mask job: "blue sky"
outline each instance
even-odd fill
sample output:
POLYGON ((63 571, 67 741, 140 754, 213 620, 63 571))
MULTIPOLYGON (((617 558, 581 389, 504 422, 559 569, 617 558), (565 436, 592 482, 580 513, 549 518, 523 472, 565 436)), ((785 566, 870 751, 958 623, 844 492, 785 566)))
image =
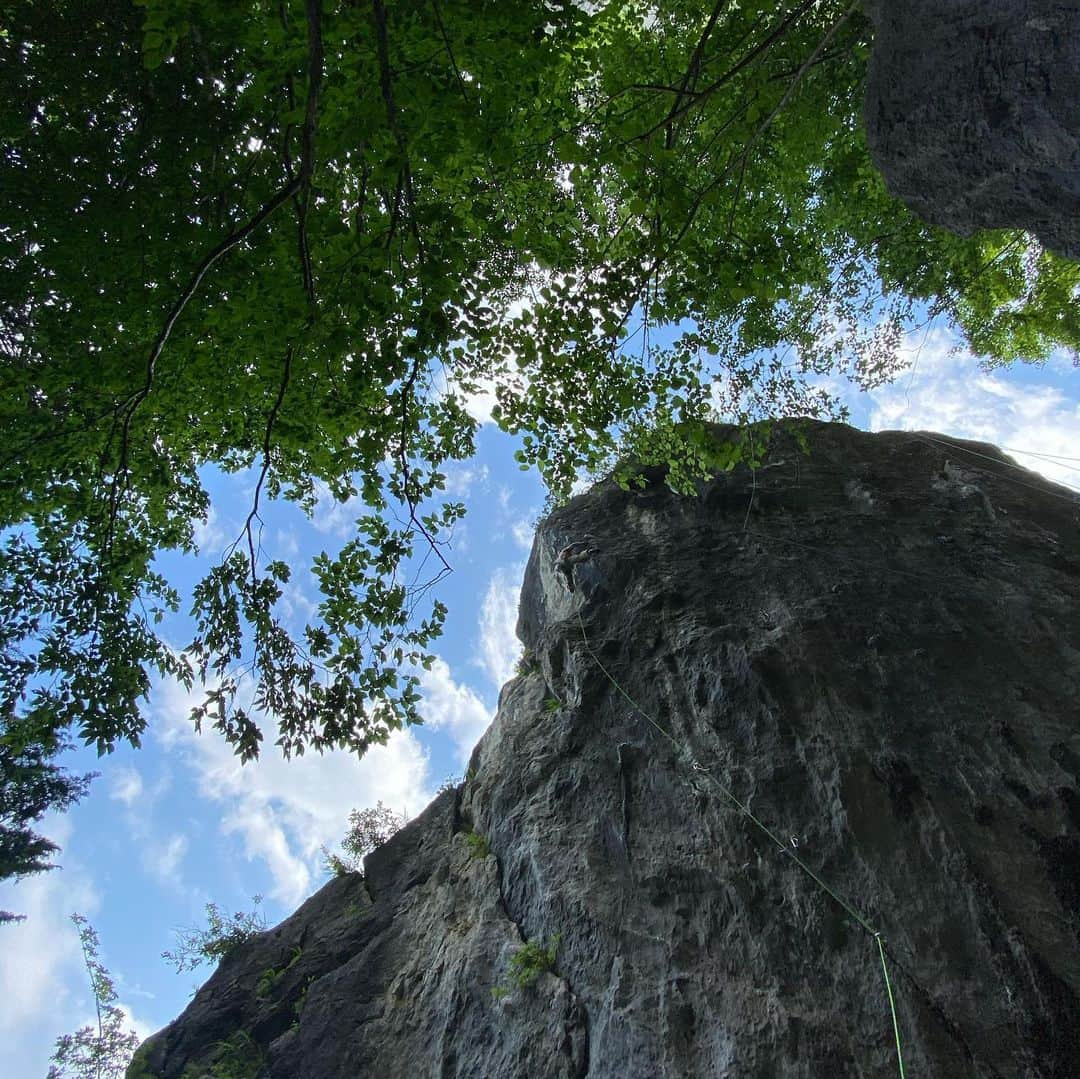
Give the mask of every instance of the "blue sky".
MULTIPOLYGON (((87 914, 101 937, 102 954, 137 1032, 144 1037, 177 1016, 209 969, 179 976, 159 955, 175 945, 176 928, 204 924, 203 907, 211 899, 229 911, 250 909, 257 893, 270 925, 284 917, 326 880, 320 848, 340 841, 349 811, 382 802, 400 813, 416 816, 445 778, 462 774, 470 751, 492 717, 499 688, 510 675, 520 649, 513 632, 521 577, 545 494, 534 474, 520 472, 511 456, 517 444, 487 422, 479 432, 477 457, 449 468, 449 494, 466 502, 469 514, 455 531, 449 556, 455 570, 438 593, 450 609, 445 632, 435 646, 440 659, 424 679, 426 725, 400 733, 361 761, 339 753, 283 762, 269 740, 260 762, 242 768, 214 731, 196 737, 186 719, 190 700, 175 687, 157 686, 150 701, 151 723, 142 750, 121 750, 100 761, 91 752, 72 759, 72 769, 100 771, 88 798, 64 817, 45 820, 42 831, 62 844, 61 869, 0 888, 0 908, 27 913, 27 922, 2 928, 0 1038, 11 1077, 43 1077, 55 1037, 90 1021, 93 1011, 71 913, 87 914)), ((931 327, 906 341, 914 365, 891 385, 868 394, 836 382, 828 384, 850 404, 852 422, 865 429, 921 429, 995 442, 1025 466, 1080 491, 1080 371, 1061 355, 1041 367, 1021 365, 984 373, 942 327, 931 327)), ((291 506, 273 506, 265 513, 264 550, 295 567, 286 598, 301 625, 316 600, 304 569, 313 554, 344 542, 361 507, 336 505, 324 498, 310 523, 291 506)), ((213 479, 214 513, 201 532, 204 561, 216 558, 240 532, 254 479, 241 475, 213 479)), ((179 646, 187 637, 180 619, 166 628, 179 646)), ((193 580, 200 564, 176 564, 174 571, 193 580)), ((482 419, 486 402, 472 402, 482 419)))

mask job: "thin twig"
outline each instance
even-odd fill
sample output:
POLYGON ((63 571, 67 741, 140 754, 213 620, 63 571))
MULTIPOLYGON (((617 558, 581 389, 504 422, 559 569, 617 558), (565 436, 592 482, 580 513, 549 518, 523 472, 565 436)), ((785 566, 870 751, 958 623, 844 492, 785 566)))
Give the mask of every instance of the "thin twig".
POLYGON ((452 571, 452 568, 440 549, 438 544, 425 525, 416 516, 417 504, 410 489, 411 473, 408 456, 409 405, 420 370, 421 361, 418 356, 413 361, 409 374, 401 388, 401 423, 397 456, 402 475, 402 493, 409 512, 409 521, 426 539, 431 550, 436 554, 446 571, 452 571))
MULTIPOLYGON (((677 248, 689 231, 706 196, 728 177, 736 167, 745 168, 751 151, 772 124, 781 111, 785 108, 807 72, 841 27, 860 6, 859 0, 855 0, 848 8, 829 28, 813 51, 800 67, 777 104, 758 126, 737 157, 731 159, 697 195, 681 228, 668 249, 667 254, 677 248)), ((654 272, 667 255, 659 254, 649 272, 654 272)))
POLYGON ((805 0, 782 20, 774 30, 715 81, 700 91, 689 92, 684 90, 683 95, 687 100, 671 110, 666 118, 635 137, 636 141, 646 141, 653 135, 693 108, 700 105, 719 89, 729 82, 763 52, 767 50, 781 38, 795 21, 820 0, 805 0))
POLYGON ((720 16, 726 8, 730 6, 731 0, 718 0, 691 56, 686 72, 677 91, 666 122, 667 131, 666 140, 666 148, 670 150, 674 144, 674 121, 681 113, 681 107, 688 90, 692 90, 691 85, 699 73, 705 46, 720 16))
POLYGON ((282 375, 276 399, 268 415, 263 440, 263 462, 254 493, 252 508, 246 519, 243 531, 247 538, 250 560, 250 568, 253 585, 257 584, 256 553, 252 529, 253 522, 259 518, 259 508, 262 489, 271 465, 271 444, 273 429, 284 399, 291 377, 291 367, 294 347, 290 344, 286 349, 282 375))
POLYGON ((143 385, 120 405, 116 412, 123 414, 120 438, 120 457, 110 485, 109 522, 106 550, 111 547, 120 499, 128 485, 128 467, 131 425, 135 412, 151 393, 154 383, 157 363, 179 318, 198 290, 209 270, 221 259, 249 237, 270 217, 308 183, 313 165, 313 141, 323 63, 319 0, 307 0, 308 17, 309 90, 303 137, 304 157, 299 174, 277 191, 246 223, 219 242, 199 263, 181 294, 171 308, 153 344, 146 363, 143 385))
POLYGON ((471 105, 470 99, 466 84, 454 54, 449 36, 444 23, 439 6, 438 0, 432 0, 432 7, 440 35, 443 41, 447 55, 453 68, 462 96, 466 103, 471 105))

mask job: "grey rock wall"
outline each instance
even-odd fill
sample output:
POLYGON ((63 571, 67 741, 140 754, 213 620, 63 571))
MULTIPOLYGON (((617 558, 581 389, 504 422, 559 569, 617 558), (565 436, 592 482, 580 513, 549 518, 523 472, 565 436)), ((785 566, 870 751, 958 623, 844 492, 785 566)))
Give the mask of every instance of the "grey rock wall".
POLYGON ((733 804, 732 794, 886 940, 908 1076, 1064 1079, 1080 1074, 1080 507, 1074 495, 1018 468, 994 447, 921 434, 865 434, 840 425, 808 424, 809 456, 782 434, 756 477, 741 468, 703 485, 696 500, 672 496, 656 472, 637 494, 604 483, 545 520, 538 532, 523 587, 519 631, 534 669, 510 682, 461 788, 445 794, 366 862, 366 876, 332 881, 291 918, 227 959, 182 1016, 142 1049, 130 1076, 223 1076, 223 1046, 246 1045, 250 1076, 296 1079, 347 1077, 831 1078, 897 1076, 893 1030, 876 944, 865 928, 733 804), (525 943, 554 950, 555 966, 516 986, 510 960, 525 943), (576 569, 572 594, 553 571, 558 550, 587 536, 598 553, 576 569), (259 989, 266 968, 286 969, 267 992, 259 989))
POLYGON ((1021 227, 1036 234, 1044 246, 1072 259, 1080 259, 1080 2, 1076 0, 866 0, 875 31, 865 103, 865 124, 871 152, 891 191, 923 219, 964 235, 981 228, 1021 227))

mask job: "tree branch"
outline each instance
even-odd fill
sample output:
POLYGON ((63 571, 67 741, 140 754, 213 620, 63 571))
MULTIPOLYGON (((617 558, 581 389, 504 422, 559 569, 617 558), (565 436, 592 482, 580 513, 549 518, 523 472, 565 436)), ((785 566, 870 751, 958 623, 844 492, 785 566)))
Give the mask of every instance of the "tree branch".
MULTIPOLYGON (((308 187, 314 167, 314 139, 324 56, 321 32, 321 8, 319 0, 307 0, 308 30, 308 97, 302 141, 303 148, 300 172, 274 194, 246 223, 219 242, 199 263, 183 291, 167 314, 166 319, 153 344, 146 363, 143 386, 118 407, 117 414, 123 414, 120 438, 120 458, 110 486, 108 535, 105 550, 111 547, 120 499, 128 485, 128 467, 131 425, 134 414, 152 391, 158 361, 180 316, 196 293, 209 270, 222 258, 249 237, 286 202, 308 187)), ((301 222, 305 283, 311 297, 313 286, 302 217, 301 222)))
POLYGON ((416 516, 417 503, 410 490, 411 471, 408 459, 409 405, 419 373, 421 361, 418 356, 413 361, 409 374, 401 389, 401 422, 397 457, 402 474, 402 492, 409 511, 409 521, 424 537, 444 568, 443 572, 452 571, 452 567, 442 553, 437 542, 423 523, 416 516))
POLYGON ((721 14, 730 4, 731 0, 718 0, 692 54, 687 70, 676 93, 675 98, 665 123, 667 128, 666 141, 666 149, 671 149, 674 143, 674 122, 680 111, 684 96, 699 72, 705 46, 721 14))
POLYGON ((298 176, 272 196, 248 222, 225 238, 208 253, 199 264, 182 293, 168 313, 164 324, 153 344, 146 363, 144 382, 141 388, 126 399, 114 412, 123 415, 120 437, 120 458, 111 481, 109 507, 109 533, 106 549, 110 546, 120 499, 127 487, 131 422, 136 411, 149 395, 153 387, 157 363, 178 319, 197 291, 207 273, 216 262, 250 236, 267 219, 299 190, 300 181, 298 176))
MULTIPOLYGON (((841 16, 831 25, 810 55, 800 67, 779 101, 757 128, 738 156, 732 159, 696 196, 686 220, 668 248, 668 253, 678 247, 690 229, 705 197, 737 168, 745 169, 751 151, 779 114, 787 105, 802 79, 842 26, 860 6, 859 0, 855 0, 841 16)), ((649 272, 655 271, 666 255, 658 255, 649 272)))
POLYGON ((441 14, 438 0, 432 0, 432 7, 440 35, 443 41, 447 55, 453 68, 462 96, 466 103, 471 105, 465 82, 460 69, 455 58, 450 39, 441 14))
POLYGON ((759 56, 763 52, 771 48, 804 13, 820 1, 818 0, 804 0, 783 18, 776 28, 721 76, 711 84, 700 91, 691 92, 685 88, 681 95, 689 99, 671 109, 667 117, 641 134, 634 137, 635 141, 645 141, 662 129, 667 128, 679 117, 700 104, 732 79, 759 56))
MULTIPOLYGON (((286 349, 282 375, 276 399, 268 415, 262 444, 263 462, 254 493, 252 509, 247 516, 242 534, 246 535, 250 560, 250 568, 253 585, 257 584, 256 553, 252 529, 253 522, 259 518, 259 508, 262 489, 270 468, 271 439, 274 426, 287 391, 291 376, 291 366, 293 355, 293 347, 291 343, 286 349)), ((235 542, 230 550, 235 549, 235 542)))
POLYGON ((387 114, 388 124, 395 140, 401 160, 400 170, 391 213, 391 229, 387 239, 388 250, 396 232, 402 194, 413 212, 410 217, 410 227, 422 252, 423 245, 415 218, 415 196, 407 141, 400 123, 399 110, 394 97, 392 70, 390 60, 386 9, 383 0, 373 0, 372 4, 380 75, 380 86, 387 114))
POLYGON ((306 7, 309 44, 308 81, 309 88, 302 137, 300 176, 302 195, 298 192, 296 198, 298 225, 298 240, 305 291, 313 308, 316 303, 313 273, 306 226, 311 194, 311 181, 314 173, 315 161, 314 140, 318 122, 318 108, 323 75, 324 53, 321 30, 321 0, 307 0, 306 7))

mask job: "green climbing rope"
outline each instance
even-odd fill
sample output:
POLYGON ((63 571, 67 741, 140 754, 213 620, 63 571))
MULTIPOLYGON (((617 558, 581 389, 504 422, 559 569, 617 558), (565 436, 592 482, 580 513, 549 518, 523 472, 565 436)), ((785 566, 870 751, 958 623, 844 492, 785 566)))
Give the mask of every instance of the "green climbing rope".
POLYGON ((708 778, 722 795, 804 871, 808 876, 863 928, 877 945, 891 1014, 900 1079, 905 1079, 898 1019, 886 959, 883 935, 828 884, 741 801, 711 772, 695 760, 677 739, 635 701, 606 667, 591 646, 579 611, 577 617, 584 647, 597 666, 616 690, 642 718, 672 745, 678 757, 687 759, 692 771, 708 778))

